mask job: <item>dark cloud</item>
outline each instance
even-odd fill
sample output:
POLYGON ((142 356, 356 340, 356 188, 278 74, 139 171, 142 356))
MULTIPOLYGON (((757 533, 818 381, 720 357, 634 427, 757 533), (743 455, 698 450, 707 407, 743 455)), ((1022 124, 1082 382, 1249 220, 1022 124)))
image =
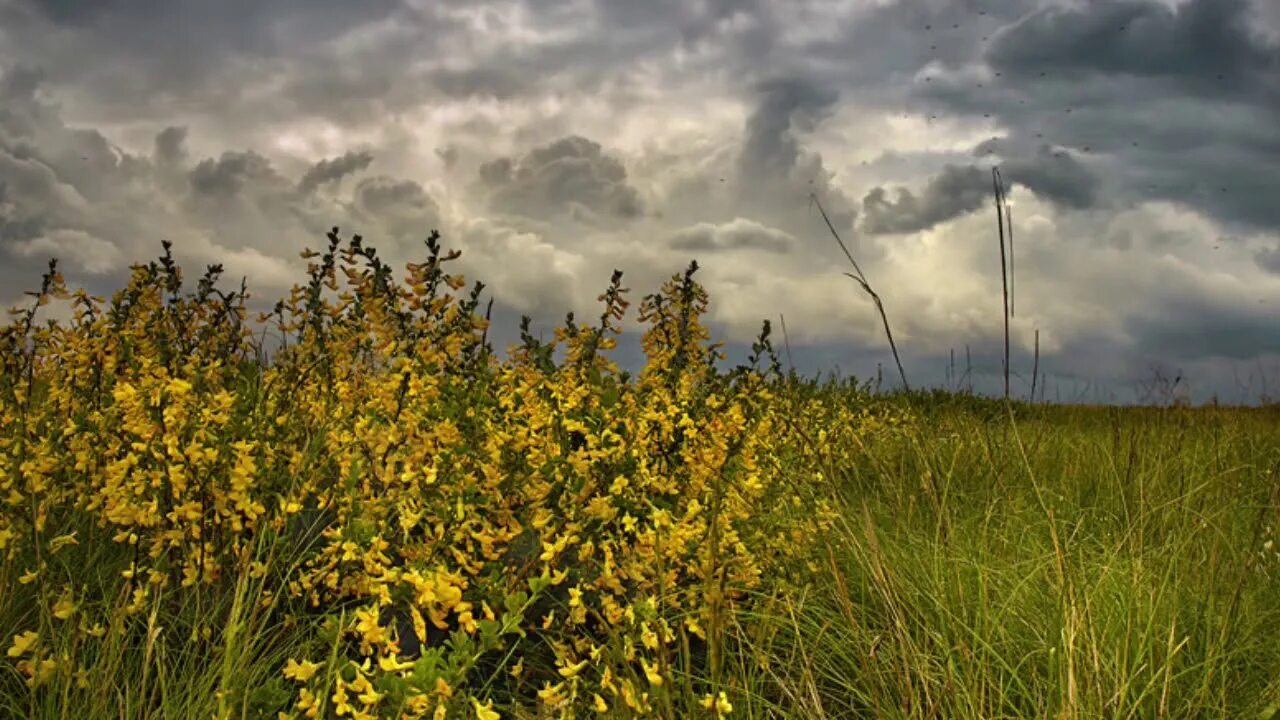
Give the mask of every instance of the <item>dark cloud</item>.
POLYGON ((796 249, 797 242, 794 237, 782 231, 748 219, 737 218, 725 224, 701 223, 679 230, 671 236, 667 244, 674 249, 712 252, 748 249, 755 249, 773 253, 786 253, 796 249))
POLYGON ((325 231, 334 226, 388 240, 389 250, 396 251, 407 238, 420 239, 440 225, 439 206, 417 182, 382 176, 368 178, 357 184, 349 197, 301 191, 367 167, 369 156, 358 151, 314 164, 299 178, 291 178, 266 156, 252 150, 230 151, 189 162, 187 129, 171 125, 154 135, 149 156, 134 155, 110 143, 97 129, 67 127, 55 107, 41 99, 38 73, 0 74, 0 259, 0 288, 23 286, 53 255, 98 293, 119 282, 129 263, 154 255, 163 240, 171 240, 180 260, 198 263, 223 262, 231 273, 242 272, 270 286, 292 281, 286 270, 301 247, 322 245, 325 231))
POLYGON ((644 3, 636 3, 629 0, 596 0, 595 6, 609 24, 629 28, 660 28, 667 31, 675 30, 684 42, 692 42, 714 32, 718 23, 738 13, 749 14, 758 14, 767 3, 757 0, 711 0, 699 3, 690 3, 683 0, 656 0, 644 3))
POLYGON ((376 176, 361 180, 356 186, 353 193, 355 207, 367 225, 379 226, 395 240, 423 239, 433 230, 438 230, 440 225, 440 214, 438 205, 416 181, 381 176, 376 176))
POLYGON ((228 200, 242 193, 246 186, 252 186, 256 190, 271 188, 282 191, 289 186, 287 180, 277 172, 267 158, 253 151, 238 152, 228 151, 216 160, 210 158, 201 161, 190 173, 190 183, 193 194, 198 198, 208 197, 220 200, 228 200))
POLYGON ((624 220, 637 218, 643 210, 643 203, 637 190, 628 184, 626 169, 620 160, 606 153, 598 142, 572 134, 531 150, 517 161, 502 157, 483 164, 478 171, 482 184, 487 189, 489 206, 496 211, 544 219, 582 209, 592 215, 624 220))
POLYGON ((0 74, 0 96, 5 102, 0 107, 0 126, 9 134, 15 136, 29 136, 37 132, 40 127, 48 118, 46 109, 37 101, 36 92, 44 78, 44 72, 32 66, 19 64, 0 74))
POLYGON ((1255 100, 1275 103, 1280 98, 1276 75, 1280 70, 1280 48, 1265 43, 1251 28, 1249 0, 1187 0, 1174 9, 1156 0, 1118 0, 1085 6, 1051 6, 1030 14, 994 38, 985 58, 994 67, 1014 75, 1027 76, 1042 72, 1171 77, 1185 84, 1193 92, 1221 95, 1245 86, 1261 94, 1255 100))
POLYGON ((96 130, 67 127, 62 121, 55 106, 42 97, 43 73, 19 65, 0 75, 0 149, 23 161, 33 163, 42 168, 85 200, 97 201, 121 185, 128 185, 148 173, 147 163, 122 151, 96 130))
POLYGON ((1021 184, 1040 196, 1070 208, 1085 209, 1092 207, 1098 202, 1097 192, 1100 180, 1070 153, 1065 151, 1054 152, 1048 145, 1043 145, 1033 157, 1016 157, 1001 165, 1001 173, 1007 183, 1021 184))
MULTIPOLYGON (((838 232, 851 234, 857 211, 855 205, 832 181, 834 175, 826 167, 821 154, 803 147, 801 136, 814 130, 832 114, 838 95, 834 90, 796 76, 779 76, 759 82, 753 89, 756 103, 746 122, 745 133, 738 159, 736 186, 738 207, 744 212, 767 213, 777 227, 795 236, 812 233, 817 228, 810 198, 817 196, 838 232)), ((848 237, 849 242, 857 244, 857 238, 848 237)))
POLYGON ((1280 244, 1277 247, 1267 248, 1255 251, 1253 258, 1258 267, 1270 273, 1280 274, 1280 244))
POLYGON ((1280 150, 1280 38, 1260 32, 1255 11, 1259 4, 1243 0, 1186 0, 1173 7, 1157 0, 1120 0, 1108 3, 1048 4, 1031 9, 993 34, 980 59, 990 71, 982 78, 966 77, 945 67, 921 94, 938 110, 998 118, 1012 133, 991 149, 1004 157, 1009 179, 1020 173, 1026 185, 1070 207, 1085 208, 1098 201, 1096 188, 1102 185, 1077 158, 1092 154, 1110 161, 1106 192, 1118 203, 1132 203, 1138 198, 1167 199, 1194 207, 1233 227, 1274 228, 1280 225, 1280 206, 1267 197, 1280 178, 1280 169, 1269 159, 1280 150), (1059 148, 1051 162, 1042 148, 1048 142, 1059 148))
POLYGON ((431 83, 435 89, 447 96, 455 98, 465 98, 479 96, 490 97, 498 99, 508 99, 521 95, 529 89, 528 79, 519 69, 521 65, 509 65, 501 67, 477 66, 465 68, 443 68, 431 74, 431 83))
POLYGON ((1274 314, 1264 307, 1227 304, 1207 297, 1171 297, 1159 314, 1133 317, 1126 322, 1126 329, 1134 339, 1135 345, 1150 355, 1167 360, 1192 360, 1212 358, 1247 360, 1258 355, 1280 353, 1280 335, 1275 332, 1274 314))
POLYGON ((160 132, 155 139, 153 157, 157 165, 168 166, 179 166, 186 163, 188 156, 186 141, 188 132, 186 127, 171 126, 160 132))
POLYGON ((236 0, 214 3, 192 0, 16 0, 4 19, 11 25, 13 42, 25 44, 33 34, 44 38, 42 57, 58 82, 77 82, 84 97, 122 114, 163 104, 173 107, 204 93, 206 99, 230 89, 231 75, 243 69, 245 61, 258 63, 326 43, 358 26, 384 19, 403 5, 399 0, 373 0, 356 4, 337 0, 236 0))
POLYGON ((919 197, 906 188, 898 188, 896 199, 890 200, 886 189, 878 187, 870 191, 863 200, 862 231, 873 234, 910 233, 928 229, 936 225, 977 209, 992 196, 992 186, 990 173, 973 166, 961 167, 948 165, 941 173, 930 180, 919 197))
MULTIPOLYGON (((986 239, 980 263, 967 243, 991 192, 989 167, 964 149, 989 136, 977 151, 1019 189, 1019 312, 1057 339, 1059 371, 1121 376, 1147 357, 1194 355, 1197 342, 1220 342, 1205 326, 1230 328, 1232 357, 1265 350, 1256 299, 1244 310, 1224 298, 1255 285, 1268 296, 1278 257, 1280 155, 1280 16, 1268 0, 1115 0, 1111 2, 924 0, 905 2, 592 0, 588 13, 574 0, 285 1, 0 0, 0 139, 0 289, 38 272, 49 253, 67 257, 68 267, 103 285, 167 237, 192 259, 228 254, 265 279, 334 224, 395 250, 448 223, 477 265, 467 270, 511 290, 512 306, 555 314, 582 298, 577 280, 627 262, 628 277, 665 278, 672 251, 710 253, 718 277, 762 285, 759 252, 768 252, 776 288, 815 288, 842 258, 808 199, 815 194, 889 303, 919 364, 932 362, 937 338, 996 346, 969 286, 990 268, 986 239), (877 242, 870 233, 918 231, 951 220, 939 243, 877 242), (1194 298, 1166 318, 1159 289, 1194 298), (1119 251, 1130 266, 1121 276, 1101 275, 1119 251), (1066 244, 1089 271, 1068 271, 1066 244), (1083 317, 1100 318, 1096 337, 1081 327, 1083 317)), ((734 328, 757 310, 739 299, 732 313, 734 328)), ((805 298, 786 317, 803 334, 805 298)), ((866 339, 872 323, 847 332, 866 339)))
POLYGON ((457 146, 452 144, 438 147, 434 151, 435 155, 439 158, 447 169, 452 169, 457 163, 461 152, 457 146))
POLYGON ((746 134, 741 153, 741 170, 743 178, 753 181, 790 176, 803 159, 796 133, 811 129, 829 114, 838 98, 834 91, 797 78, 782 78, 764 82, 756 89, 759 101, 746 123, 746 134))
POLYGON ((311 167, 304 175, 298 185, 299 191, 305 194, 313 191, 318 187, 324 184, 335 182, 346 176, 366 169, 374 159, 369 151, 350 151, 339 157, 320 161, 311 167))

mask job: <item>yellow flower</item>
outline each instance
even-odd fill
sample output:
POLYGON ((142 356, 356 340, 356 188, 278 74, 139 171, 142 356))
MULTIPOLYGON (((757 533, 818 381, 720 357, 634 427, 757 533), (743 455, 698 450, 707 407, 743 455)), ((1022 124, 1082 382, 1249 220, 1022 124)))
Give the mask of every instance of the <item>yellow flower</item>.
POLYGON ((355 628, 357 632, 361 634, 363 643, 370 645, 385 643, 389 639, 385 628, 379 624, 379 612, 375 609, 362 609, 356 611, 357 622, 355 628))
POLYGON ((565 699, 561 693, 564 686, 564 682, 553 685, 548 681, 544 683, 544 687, 537 692, 537 694, 541 701, 553 707, 558 706, 563 703, 565 699))
POLYGON ((375 690, 370 684, 357 696, 361 703, 367 707, 376 705, 381 698, 383 696, 375 690))
POLYGON ((297 709, 302 710, 305 717, 312 718, 318 714, 318 700, 315 695, 306 688, 302 688, 299 693, 299 699, 296 704, 297 709))
POLYGON ((76 605, 69 594, 63 596, 55 605, 53 609, 53 614, 57 619, 66 620, 70 618, 76 611, 76 605))
POLYGON ((606 702, 600 694, 596 693, 593 696, 593 710, 598 713, 602 714, 608 712, 609 707, 606 702))
POLYGON ((7 652, 8 657, 15 658, 21 657, 29 651, 39 639, 39 634, 32 631, 28 631, 14 636, 13 643, 7 652))
POLYGON ((434 694, 443 699, 447 699, 453 696, 453 689, 443 677, 437 677, 434 688, 433 693, 434 694))
POLYGON ((46 658, 35 663, 31 666, 31 676, 27 682, 30 687, 38 687, 42 685, 51 678, 58 667, 58 663, 54 660, 50 658, 46 658))
POLYGON ((585 659, 575 664, 561 667, 558 671, 561 676, 567 679, 576 677, 581 670, 588 664, 589 660, 585 659))
POLYGON ((476 714, 477 720, 501 720, 501 715, 496 711, 492 709, 492 700, 482 705, 474 698, 471 699, 476 714))
POLYGON ((338 716, 349 714, 353 709, 349 702, 349 698, 346 691, 346 684, 338 678, 335 690, 331 697, 335 706, 334 711, 338 716))
POLYGON ((311 679, 319 668, 319 664, 305 660, 300 663, 291 658, 287 662, 282 674, 287 678, 299 682, 305 682, 311 679))
POLYGON ((731 713, 733 708, 728 699, 725 692, 721 690, 717 697, 707 693, 701 700, 700 703, 705 709, 714 709, 718 717, 722 717, 731 713))
POLYGON ((647 679, 651 685, 658 687, 663 684, 663 679, 656 665, 652 665, 647 661, 642 659, 641 661, 644 672, 647 679))
POLYGON ((378 662, 379 668, 385 672, 395 672, 413 667, 414 662, 401 662, 396 660, 395 656, 387 655, 379 658, 378 662))
POLYGON ((431 701, 430 696, 422 694, 410 695, 406 698, 405 704, 405 708, 411 717, 419 717, 425 715, 429 708, 431 701))

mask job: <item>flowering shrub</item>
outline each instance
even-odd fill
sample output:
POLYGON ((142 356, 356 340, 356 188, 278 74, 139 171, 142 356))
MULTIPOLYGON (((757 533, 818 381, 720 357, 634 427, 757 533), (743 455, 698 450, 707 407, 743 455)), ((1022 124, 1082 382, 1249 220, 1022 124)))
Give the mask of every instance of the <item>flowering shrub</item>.
POLYGON ((222 268, 212 265, 189 293, 170 254, 138 267, 110 302, 66 289, 52 262, 34 304, 0 332, 0 581, 6 589, 0 617, 17 616, 6 655, 21 684, 0 680, 0 692, 111 694, 111 648, 134 647, 159 663, 162 654, 231 667, 228 652, 254 633, 292 638, 275 677, 251 694, 218 691, 226 713, 274 717, 496 717, 520 707, 558 716, 586 713, 720 717, 733 711, 723 639, 728 618, 750 604, 753 593, 799 581, 796 568, 817 569, 819 541, 834 513, 826 488, 834 458, 871 435, 896 432, 903 417, 783 391, 776 360, 764 374, 756 366, 769 347, 767 323, 749 365, 724 374, 713 367, 722 356, 699 320, 709 303, 691 268, 639 303, 647 365, 634 379, 606 358, 630 303, 615 271, 596 326, 577 326, 571 313, 551 344, 538 343, 522 325, 522 343, 501 363, 489 347, 478 282, 467 296, 433 233, 427 262, 409 265, 403 285, 358 235, 343 243, 335 228, 324 253, 308 252, 310 280, 249 326, 246 288, 230 293, 215 289, 222 268), (54 299, 70 300, 74 313, 67 324, 36 322, 37 309, 54 299), (259 338, 271 329, 280 346, 270 357, 259 338))

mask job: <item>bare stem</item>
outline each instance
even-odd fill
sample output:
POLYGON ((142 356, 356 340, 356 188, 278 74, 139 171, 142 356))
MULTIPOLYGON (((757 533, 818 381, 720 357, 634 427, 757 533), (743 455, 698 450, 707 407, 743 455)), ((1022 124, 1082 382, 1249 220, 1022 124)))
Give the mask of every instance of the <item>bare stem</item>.
POLYGON ((789 368, 794 370, 794 366, 789 343, 789 339, 785 323, 785 318, 780 312, 780 321, 781 327, 784 337, 784 344, 787 355, 789 368))
POLYGON ((1036 390, 1038 373, 1039 355, 1039 330, 1035 329, 1035 348, 1033 370, 1031 389, 1031 394, 1030 398, 1033 405, 1036 400, 1036 390))
POLYGON ((1010 392, 1010 364, 1009 360, 1010 354, 1009 324, 1010 312, 1010 305, 1008 267, 1006 256, 1004 224, 1004 205, 1003 184, 998 168, 993 167, 992 172, 998 225, 1002 278, 1004 321, 1004 361, 1003 365, 1004 383, 1004 398, 1008 400, 1010 392))
POLYGON ((860 285, 863 289, 872 299, 881 318, 891 350, 899 371, 904 390, 911 391, 891 331, 889 323, 883 304, 879 296, 871 287, 860 267, 843 242, 815 194, 810 194, 811 200, 818 208, 824 221, 835 239, 855 270, 856 274, 844 273, 860 285))

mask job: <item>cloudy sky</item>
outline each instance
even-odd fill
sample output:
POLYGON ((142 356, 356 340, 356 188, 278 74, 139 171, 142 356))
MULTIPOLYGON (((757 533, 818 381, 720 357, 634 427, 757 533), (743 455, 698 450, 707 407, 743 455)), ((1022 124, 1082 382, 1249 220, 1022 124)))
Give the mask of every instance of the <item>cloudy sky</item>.
MULTIPOLYGON (((304 278, 303 247, 320 247, 329 226, 360 233, 392 260, 418 261, 431 228, 464 254, 458 266, 493 294, 503 348, 522 313, 547 330, 571 310, 590 317, 614 267, 623 270, 635 301, 696 258, 712 301, 710 323, 738 360, 765 318, 785 317, 793 362, 804 373, 835 370, 865 378, 893 366, 874 307, 844 273, 850 268, 808 197, 816 194, 885 303, 912 384, 944 384, 950 353, 970 347, 977 387, 996 390, 1002 337, 999 257, 990 168, 998 165, 1009 188, 1016 242, 1015 392, 1026 392, 1036 329, 1050 398, 1133 401, 1156 372, 1182 376, 1197 400, 1280 393, 1280 5, 1269 0, 427 0, 0 0, 0 302, 15 304, 54 254, 72 283, 107 292, 169 239, 190 275, 217 261, 267 303, 304 278)), ((635 367, 634 341, 615 357, 635 367)))

